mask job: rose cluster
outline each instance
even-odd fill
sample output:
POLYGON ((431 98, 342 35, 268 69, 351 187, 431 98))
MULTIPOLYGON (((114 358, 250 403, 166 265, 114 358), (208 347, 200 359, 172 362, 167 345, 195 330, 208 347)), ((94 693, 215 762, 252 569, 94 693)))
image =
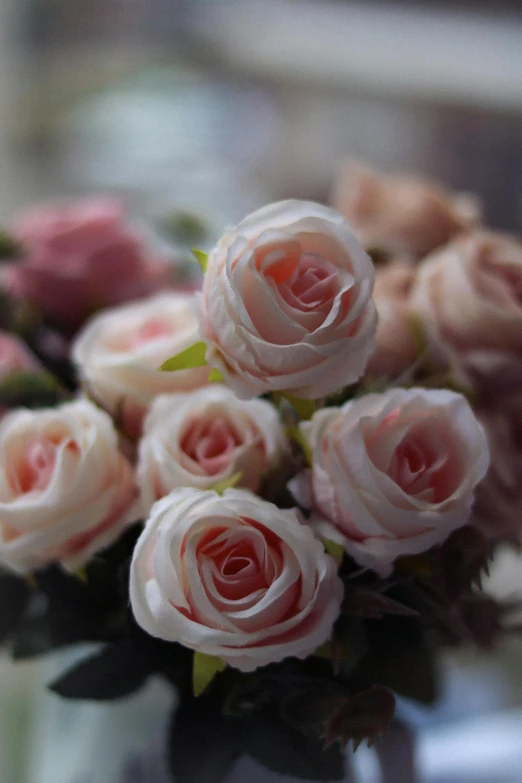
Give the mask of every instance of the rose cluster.
MULTIPOLYGON (((355 227, 330 208, 309 202, 285 201, 262 208, 225 233, 205 259, 202 291, 194 295, 166 285, 166 263, 152 260, 111 202, 96 202, 31 214, 13 232, 23 254, 6 269, 5 286, 66 335, 79 387, 66 386, 61 404, 32 410, 13 407, 0 421, 0 564, 24 575, 55 563, 74 574, 139 520, 143 525, 130 566, 130 601, 136 622, 151 636, 179 644, 246 672, 289 657, 306 658, 331 639, 345 595, 339 560, 385 579, 404 558, 440 547, 454 531, 474 521, 477 507, 491 536, 502 535, 494 523, 497 495, 516 494, 517 442, 505 419, 520 410, 518 398, 503 410, 490 411, 492 388, 516 389, 520 372, 522 249, 513 239, 470 229, 477 215, 470 200, 451 198, 409 180, 379 182, 377 175, 349 173, 337 201, 355 227), (458 380, 483 393, 476 412, 443 372, 450 367, 458 380), (372 251, 384 237, 390 259, 376 270, 361 241, 372 251), (494 460, 488 482, 488 432, 492 449, 509 456, 506 471, 494 460)), ((22 370, 38 380, 46 354, 37 342, 38 359, 18 337, 0 334, 0 384, 22 370)))

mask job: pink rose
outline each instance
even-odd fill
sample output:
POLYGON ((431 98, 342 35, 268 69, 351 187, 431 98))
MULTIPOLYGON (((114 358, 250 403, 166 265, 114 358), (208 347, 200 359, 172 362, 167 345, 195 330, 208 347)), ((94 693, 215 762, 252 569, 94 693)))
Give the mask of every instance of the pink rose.
POLYGON ((58 560, 71 571, 79 568, 96 552, 112 543, 126 526, 139 518, 136 487, 132 467, 118 450, 117 435, 109 416, 84 399, 55 408, 32 411, 20 409, 6 415, 0 424, 0 562, 21 573, 26 573, 58 560))
POLYGON ((142 240, 124 225, 122 205, 112 199, 93 199, 61 206, 40 207, 29 213, 14 226, 13 235, 24 245, 25 258, 7 269, 6 282, 11 292, 25 299, 41 311, 46 317, 69 330, 74 330, 93 312, 103 307, 147 295, 168 283, 169 264, 165 259, 151 257, 145 249, 142 240))
POLYGON ((474 198, 466 194, 450 195, 430 182, 408 176, 382 176, 367 166, 349 160, 341 167, 334 189, 332 201, 335 208, 346 217, 364 246, 394 255, 405 254, 415 258, 419 258, 448 241, 456 234, 469 228, 478 222, 480 215, 480 207, 474 198))
POLYGON ((43 369, 39 361, 22 340, 15 335, 4 331, 0 331, 0 381, 4 378, 13 373, 24 371, 37 371, 43 369))
MULTIPOLYGON (((370 394, 347 403, 342 408, 325 408, 316 413, 311 422, 301 423, 302 431, 312 450, 313 464, 311 480, 312 506, 330 524, 326 527, 319 525, 319 531, 343 543, 347 552, 359 563, 386 575, 391 571, 393 561, 400 556, 420 553, 444 541, 453 530, 468 523, 476 487, 488 469, 488 449, 486 437, 464 396, 446 390, 392 389, 383 394, 370 394)), ((307 503, 305 476, 291 486, 299 501, 307 503)))
POLYGON ((201 489, 210 489, 219 482, 226 481, 239 474, 236 486, 257 491, 265 474, 279 466, 284 457, 288 457, 287 444, 277 410, 269 403, 263 400, 240 401, 229 388, 219 385, 212 385, 187 394, 160 395, 153 403, 144 425, 144 435, 139 446, 138 477, 144 507, 147 511, 155 501, 179 487, 193 487, 201 489))
POLYGON ((477 232, 456 240, 451 245, 436 252, 421 264, 412 295, 412 306, 423 321, 433 353, 451 361, 463 376, 478 388, 496 390, 519 390, 522 380, 522 244, 509 236, 491 232, 477 232))
POLYGON ((308 202, 284 201, 258 210, 224 235, 210 255, 199 302, 200 333, 207 344, 207 359, 210 365, 220 370, 227 384, 244 400, 265 392, 282 390, 301 398, 321 397, 357 380, 362 375, 367 360, 373 349, 376 317, 371 295, 373 283, 373 266, 341 217, 326 207, 308 202))
POLYGON ((488 538, 496 540, 501 538, 520 543, 522 531, 522 396, 519 394, 513 398, 503 398, 501 409, 480 412, 479 416, 488 437, 491 458, 489 471, 478 489, 474 520, 488 538))
POLYGON ((306 658, 329 638, 343 598, 343 587, 334 562, 307 526, 301 524, 294 511, 281 509, 244 490, 227 490, 222 497, 211 491, 180 488, 155 504, 134 552, 130 580, 131 605, 138 624, 151 635, 218 657, 235 668, 247 671, 290 657, 306 658))
POLYGON ((378 315, 376 338, 376 348, 367 365, 366 374, 374 378, 385 378, 395 380, 412 366, 418 357, 418 347, 415 340, 412 311, 410 301, 410 295, 416 276, 416 267, 402 261, 394 261, 377 268, 373 296, 378 315))
POLYGON ((73 344, 72 355, 86 392, 111 413, 129 436, 139 437, 144 416, 155 397, 161 394, 190 391, 207 383, 209 372, 208 367, 200 367, 169 373, 159 371, 160 365, 172 355, 181 352, 198 340, 197 321, 193 311, 194 303, 193 295, 177 293, 163 293, 144 300, 106 310, 90 319, 77 336, 73 344))

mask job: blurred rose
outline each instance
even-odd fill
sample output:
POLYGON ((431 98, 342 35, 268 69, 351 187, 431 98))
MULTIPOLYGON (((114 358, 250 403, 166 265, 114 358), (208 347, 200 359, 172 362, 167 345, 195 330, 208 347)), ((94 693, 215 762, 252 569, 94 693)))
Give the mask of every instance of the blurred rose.
MULTIPOLYGON (((464 397, 449 390, 391 389, 383 394, 369 394, 346 404, 341 408, 326 408, 317 412, 310 422, 303 422, 300 426, 312 449, 312 505, 330 525, 323 533, 343 542, 346 550, 359 563, 387 576, 394 560, 399 556, 417 554, 443 542, 453 530, 466 524, 470 515, 476 486, 486 473, 488 465, 488 446, 486 437, 464 397)), ((306 483, 301 479, 290 484, 299 502, 307 504, 306 483)))
POLYGON ((13 373, 21 371, 41 370, 42 366, 37 358, 23 341, 13 334, 6 332, 0 331, 0 381, 7 376, 13 373))
POLYGON ((502 538, 520 543, 522 535, 522 397, 519 393, 514 398, 503 398, 499 409, 480 412, 479 416, 488 436, 491 458, 489 471, 485 479, 478 488, 477 499, 474 516, 476 523, 488 537, 496 540, 502 538))
POLYGON ((476 199, 466 194, 449 195, 429 181, 407 176, 383 176, 366 166, 349 160, 340 169, 332 197, 333 205, 349 221, 358 237, 365 247, 396 255, 404 254, 418 258, 447 242, 456 234, 476 224, 480 217, 480 209, 476 199))
POLYGON ((22 573, 37 569, 57 560, 72 571, 87 562, 93 554, 113 542, 125 526, 138 518, 137 494, 132 467, 118 450, 116 432, 109 416, 84 399, 55 408, 32 411, 21 408, 6 415, 0 424, 0 562, 22 573))
POLYGON ((366 374, 374 378, 386 378, 393 381, 413 365, 418 356, 418 348, 414 333, 413 316, 410 304, 410 295, 416 274, 416 268, 407 262, 395 261, 377 268, 373 296, 378 315, 376 339, 376 348, 367 365, 366 374))
POLYGON ((261 208, 225 234, 210 254, 199 304, 200 329, 207 346, 207 361, 222 373, 226 383, 244 400, 265 392, 282 390, 302 399, 322 397, 359 379, 373 349, 376 317, 371 295, 373 283, 373 266, 341 216, 326 207, 309 202, 285 201, 261 208))
POLYGON ((476 232, 466 237, 462 237, 430 256, 421 264, 412 293, 412 306, 424 323, 433 354, 448 355, 454 365, 468 380, 480 389, 494 391, 519 390, 522 383, 522 244, 509 236, 491 232, 476 232))
POLYGON ((198 341, 197 321, 193 311, 193 298, 190 294, 164 293, 145 300, 109 309, 92 318, 77 336, 73 345, 72 356, 87 392, 115 417, 128 435, 135 437, 140 434, 143 417, 155 397, 161 394, 188 391, 206 384, 209 373, 208 366, 174 372, 160 372, 159 367, 167 358, 184 350, 198 341))
POLYGON ((180 488, 155 504, 133 554, 130 582, 131 605, 138 624, 151 635, 218 657, 235 668, 246 671, 291 657, 306 658, 329 638, 340 610, 343 588, 335 563, 308 527, 300 523, 294 510, 282 510, 245 490, 227 490, 221 498, 216 492, 180 488))
POLYGON ((144 508, 148 510, 156 500, 178 487, 212 488, 216 483, 227 480, 239 472, 240 476, 236 486, 257 491, 265 474, 279 465, 287 452, 283 429, 277 410, 265 400, 239 401, 231 390, 221 385, 213 385, 187 394, 163 395, 154 401, 145 422, 144 434, 139 447, 138 481, 141 489, 144 508))
POLYGON ((69 330, 75 329, 93 312, 103 307, 147 295, 168 284, 169 264, 164 258, 151 258, 140 239, 124 224, 122 207, 116 200, 94 199, 58 206, 42 206, 27 214, 13 227, 13 234, 24 248, 24 259, 6 269, 5 282, 11 292, 27 301, 52 321, 69 330))

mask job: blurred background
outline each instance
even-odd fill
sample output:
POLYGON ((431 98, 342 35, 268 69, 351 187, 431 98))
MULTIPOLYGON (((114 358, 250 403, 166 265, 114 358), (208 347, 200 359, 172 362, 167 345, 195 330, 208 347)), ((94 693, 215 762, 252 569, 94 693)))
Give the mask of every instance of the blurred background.
MULTIPOLYGON (((386 169, 411 171, 429 176, 459 190, 478 192, 484 202, 486 221, 498 228, 522 232, 522 0, 403 0, 399 2, 334 0, 0 0, 0 224, 30 202, 61 196, 104 191, 123 196, 135 214, 152 220, 176 210, 195 211, 217 231, 267 201, 289 196, 326 200, 338 161, 345 156, 361 158, 386 169)), ((33 783, 28 771, 33 684, 40 676, 39 667, 24 665, 15 670, 0 660, 0 780, 4 783, 33 783)), ((444 716, 521 703, 520 648, 515 641, 487 664, 466 659, 464 686, 456 686, 444 716)), ((504 595, 522 591, 522 571, 518 558, 511 558, 494 577, 504 595)))

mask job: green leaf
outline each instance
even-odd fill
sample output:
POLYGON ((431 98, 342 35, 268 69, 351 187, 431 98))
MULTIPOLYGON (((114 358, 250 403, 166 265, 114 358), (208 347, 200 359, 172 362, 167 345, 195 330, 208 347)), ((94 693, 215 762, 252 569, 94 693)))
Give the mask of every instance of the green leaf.
POLYGON ((48 686, 54 692, 65 698, 102 701, 122 698, 129 695, 139 689, 153 672, 151 661, 128 639, 105 646, 101 651, 92 656, 81 661, 48 686))
POLYGON ((208 380, 209 383, 214 382, 224 382, 224 377, 219 369, 213 367, 209 375, 208 380))
POLYGON ((301 420, 307 420, 311 419, 316 409, 316 404, 315 400, 310 400, 297 398, 284 393, 279 393, 275 395, 276 399, 284 399, 293 407, 301 420))
POLYGON ((57 381, 50 373, 44 372, 18 371, 7 375, 0 383, 0 405, 7 407, 24 407, 35 408, 53 406, 65 400, 66 394, 57 381))
POLYGON ((208 232, 205 221, 198 215, 191 212, 183 211, 179 211, 164 216, 159 223, 158 227, 162 234, 174 242, 186 245, 198 242, 205 242, 208 232))
POLYGON ((208 254, 203 251, 196 249, 192 249, 192 252, 204 273, 206 272, 208 260, 208 254))
POLYGON ((225 669, 226 665, 222 660, 217 657, 201 653, 197 651, 194 653, 193 668, 193 690, 196 697, 200 696, 217 673, 221 672, 225 669))
POLYGON ((214 691, 203 694, 200 698, 188 700, 175 709, 169 733, 168 756, 172 776, 176 783, 224 783, 228 776, 232 767, 242 753, 243 736, 248 724, 247 720, 231 717, 223 714, 221 702, 214 691))
POLYGON ((159 370, 169 372, 205 366, 207 364, 206 359, 206 344, 201 341, 191 346, 180 353, 168 359, 160 366, 159 370))
POLYGON ((321 538, 326 552, 334 559, 339 567, 344 557, 344 547, 340 544, 330 539, 326 538, 321 538))
POLYGON ((212 489, 222 496, 225 490, 236 486, 241 479, 242 475, 241 471, 238 471, 228 478, 221 480, 223 481, 218 482, 212 486, 212 489))
POLYGON ((0 261, 6 260, 11 261, 18 258, 22 255, 22 250, 20 245, 17 240, 4 230, 0 230, 0 261))

